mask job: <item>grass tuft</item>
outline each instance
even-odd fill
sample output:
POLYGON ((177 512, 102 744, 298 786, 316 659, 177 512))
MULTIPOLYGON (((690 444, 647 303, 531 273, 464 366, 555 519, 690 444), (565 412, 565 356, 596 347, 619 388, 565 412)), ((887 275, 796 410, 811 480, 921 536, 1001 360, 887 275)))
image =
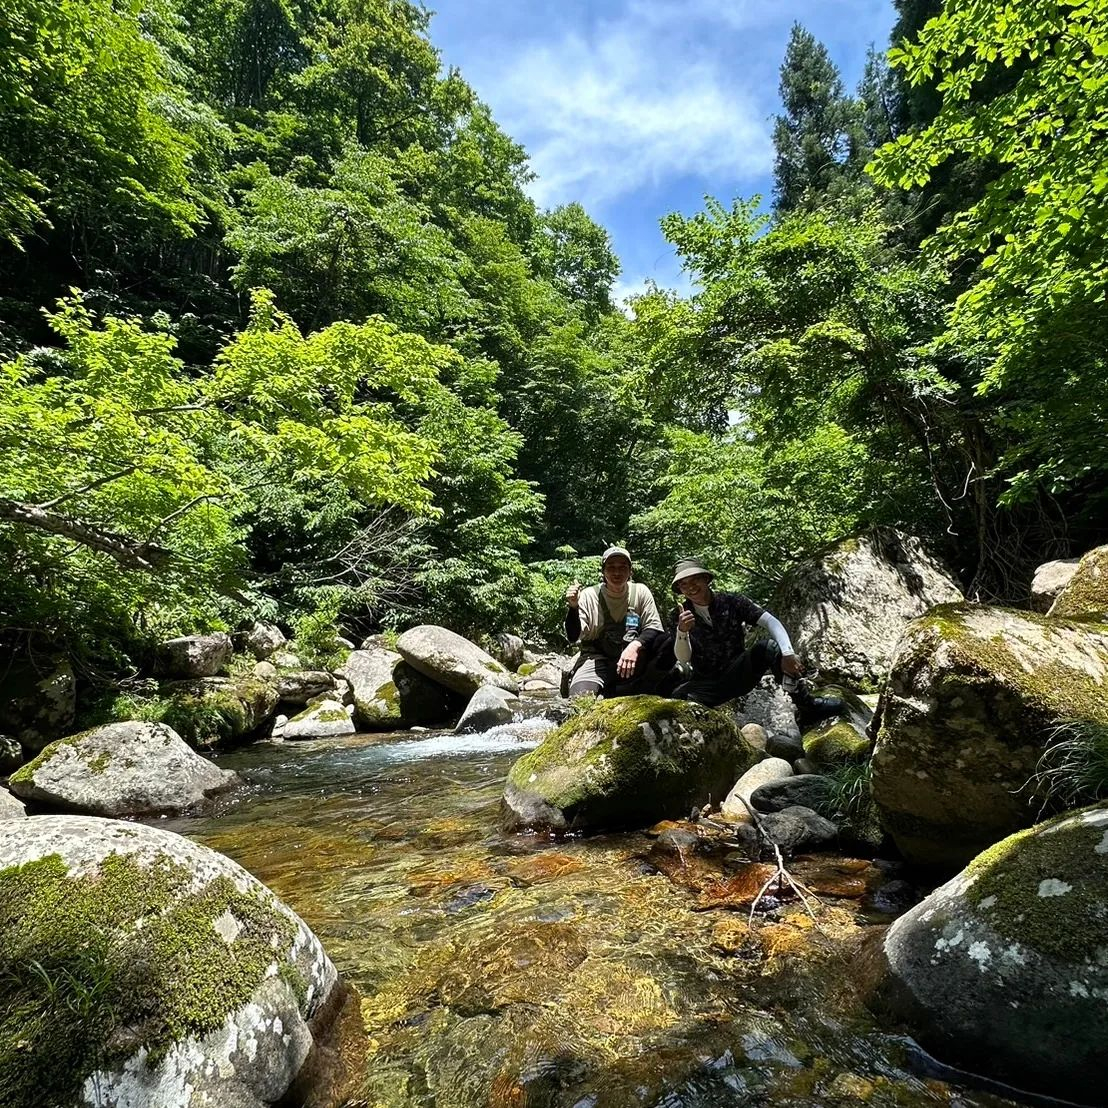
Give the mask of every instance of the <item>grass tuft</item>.
POLYGON ((1108 725, 1087 719, 1062 721, 1050 731, 1047 747, 1037 762, 1036 770, 1019 791, 1028 793, 1040 803, 1039 818, 1048 813, 1085 806, 1108 796, 1108 725))

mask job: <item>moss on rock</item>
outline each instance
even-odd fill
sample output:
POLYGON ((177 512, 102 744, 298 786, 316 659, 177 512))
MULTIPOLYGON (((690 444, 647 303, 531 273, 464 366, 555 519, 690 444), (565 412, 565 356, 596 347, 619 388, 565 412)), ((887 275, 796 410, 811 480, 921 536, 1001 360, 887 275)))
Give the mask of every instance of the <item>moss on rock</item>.
POLYGON ((823 765, 841 765, 865 761, 871 750, 871 741, 847 721, 837 720, 810 730, 803 737, 805 755, 817 763, 823 765))
POLYGON ((5 1104, 20 1106, 74 1102, 83 1078, 146 1047, 154 1061, 185 1036, 200 1036, 220 1026, 227 1015, 243 1006, 295 937, 297 926, 264 896, 240 890, 227 876, 220 875, 196 892, 191 869, 164 857, 151 866, 129 855, 109 854, 93 873, 71 874, 57 853, 0 870, 0 1072, 4 1079, 5 1104), (231 942, 214 925, 219 918, 232 919, 236 930, 231 942))
POLYGON ((1050 617, 1071 618, 1108 617, 1108 545, 1089 550, 1081 559, 1072 577, 1049 610, 1050 617))
POLYGON ((650 696, 636 696, 604 701, 580 711, 514 764, 508 775, 508 826, 544 824, 557 828, 590 828, 636 825, 687 813, 691 804, 722 799, 740 774, 751 764, 755 755, 728 714, 698 705, 650 696))

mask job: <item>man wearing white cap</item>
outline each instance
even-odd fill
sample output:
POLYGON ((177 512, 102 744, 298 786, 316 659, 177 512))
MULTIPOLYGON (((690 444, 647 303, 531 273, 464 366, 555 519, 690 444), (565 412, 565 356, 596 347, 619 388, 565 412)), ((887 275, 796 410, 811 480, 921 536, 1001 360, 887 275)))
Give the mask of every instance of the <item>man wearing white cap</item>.
POLYGON ((795 681, 804 672, 785 628, 773 615, 742 594, 715 591, 710 587, 715 575, 698 559, 691 558, 678 561, 672 584, 673 592, 684 598, 679 607, 674 653, 677 661, 690 664, 693 676, 673 695, 713 707, 748 693, 768 670, 787 688, 798 708, 812 717, 836 715, 844 706, 839 698, 814 696, 795 681), (746 628, 763 627, 772 638, 757 642, 747 650, 745 642, 746 628))
POLYGON ((663 628, 653 596, 647 586, 631 581, 632 561, 628 549, 612 545, 603 552, 601 566, 602 584, 583 589, 578 581, 567 589, 565 627, 569 642, 581 641, 581 652, 572 672, 569 689, 570 696, 592 693, 609 697, 635 693, 652 643, 663 635, 663 628))

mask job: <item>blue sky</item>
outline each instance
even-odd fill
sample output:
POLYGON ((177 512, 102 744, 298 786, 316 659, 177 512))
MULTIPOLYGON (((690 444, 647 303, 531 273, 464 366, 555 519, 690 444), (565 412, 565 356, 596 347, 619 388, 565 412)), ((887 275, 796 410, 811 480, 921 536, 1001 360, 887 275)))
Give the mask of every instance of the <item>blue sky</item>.
POLYGON ((606 0, 428 0, 434 13, 430 35, 447 65, 456 65, 508 133, 527 148, 538 177, 530 191, 545 208, 577 199, 610 232, 624 268, 616 292, 636 291, 649 277, 664 286, 688 289, 676 258, 657 227, 660 216, 675 210, 690 214, 700 209, 706 193, 728 202, 734 197, 772 194, 772 117, 779 111, 778 74, 792 24, 797 20, 826 45, 849 91, 858 83, 869 43, 885 48, 896 15, 889 0, 606 0))

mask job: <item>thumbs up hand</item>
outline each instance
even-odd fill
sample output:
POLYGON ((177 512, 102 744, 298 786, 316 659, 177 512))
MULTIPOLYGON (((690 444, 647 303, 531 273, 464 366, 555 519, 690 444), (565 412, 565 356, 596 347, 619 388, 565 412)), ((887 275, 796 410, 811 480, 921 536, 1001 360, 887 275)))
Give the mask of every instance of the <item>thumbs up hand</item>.
POLYGON ((575 580, 567 589, 565 595, 565 599, 568 607, 572 609, 578 608, 581 585, 579 581, 575 580))

